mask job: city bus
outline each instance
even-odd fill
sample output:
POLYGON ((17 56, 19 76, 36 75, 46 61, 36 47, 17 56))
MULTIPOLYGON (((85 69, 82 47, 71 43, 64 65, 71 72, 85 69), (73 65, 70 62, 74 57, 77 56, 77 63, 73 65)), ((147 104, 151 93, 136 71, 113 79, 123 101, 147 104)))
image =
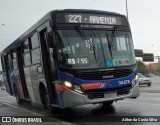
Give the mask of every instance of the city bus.
POLYGON ((87 104, 95 104, 99 103, 105 106, 111 105, 115 101, 121 100, 127 98, 137 98, 139 95, 139 86, 137 72, 137 67, 134 52, 134 46, 133 44, 130 26, 125 16, 117 13, 97 10, 69 9, 62 10, 54 10, 48 13, 1 52, 1 59, 4 79, 8 94, 15 96, 18 104, 24 104, 25 102, 38 103, 42 104, 45 109, 53 108, 57 107, 61 109, 64 109, 87 104))

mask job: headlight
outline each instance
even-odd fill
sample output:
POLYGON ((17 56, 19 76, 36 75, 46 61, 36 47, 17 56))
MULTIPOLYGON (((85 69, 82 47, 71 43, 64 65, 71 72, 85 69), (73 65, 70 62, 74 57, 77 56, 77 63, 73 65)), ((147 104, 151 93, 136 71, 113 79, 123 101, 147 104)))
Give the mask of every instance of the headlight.
POLYGON ((72 88, 73 87, 72 83, 71 83, 68 81, 64 81, 64 85, 69 88, 72 88))
POLYGON ((72 83, 68 81, 64 81, 64 86, 65 86, 70 89, 76 91, 74 92, 83 93, 81 87, 77 85, 73 85, 72 83))
POLYGON ((83 93, 80 86, 76 85, 74 85, 74 91, 75 91, 79 93, 83 93))
POLYGON ((134 79, 132 81, 132 86, 133 88, 136 84, 137 82, 138 84, 138 75, 136 75, 134 79))

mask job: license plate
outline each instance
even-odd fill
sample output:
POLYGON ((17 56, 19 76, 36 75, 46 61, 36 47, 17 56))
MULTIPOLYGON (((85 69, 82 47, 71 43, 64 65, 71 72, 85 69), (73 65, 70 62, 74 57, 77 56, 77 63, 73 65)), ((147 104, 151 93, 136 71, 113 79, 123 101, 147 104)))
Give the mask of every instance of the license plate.
POLYGON ((104 94, 104 98, 112 98, 117 97, 117 93, 116 92, 114 93, 110 93, 104 94))

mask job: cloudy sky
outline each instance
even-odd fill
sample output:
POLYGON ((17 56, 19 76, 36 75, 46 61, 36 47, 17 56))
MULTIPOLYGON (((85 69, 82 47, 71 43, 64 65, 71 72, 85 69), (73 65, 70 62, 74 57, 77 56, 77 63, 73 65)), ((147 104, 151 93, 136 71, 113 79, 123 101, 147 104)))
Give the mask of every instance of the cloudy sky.
MULTIPOLYGON (((67 8, 73 9, 71 8, 78 9, 92 9, 110 11, 115 12, 126 15, 125 2, 125 0, 69 0, 0 0, 0 51, 1 51, 8 45, 12 42, 24 32, 49 11, 56 9, 69 9, 67 8)), ((160 55, 160 15, 158 14, 160 11, 160 0, 128 0, 128 6, 129 20, 131 27, 133 37, 134 45, 136 49, 143 49, 145 53, 150 52, 155 54, 156 55, 160 55)))

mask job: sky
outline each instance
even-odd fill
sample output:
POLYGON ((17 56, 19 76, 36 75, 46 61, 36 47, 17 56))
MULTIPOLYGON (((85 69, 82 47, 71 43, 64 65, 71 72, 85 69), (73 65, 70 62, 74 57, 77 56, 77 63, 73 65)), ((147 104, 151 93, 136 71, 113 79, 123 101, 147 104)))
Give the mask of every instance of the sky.
MULTIPOLYGON (((48 12, 55 9, 91 9, 108 11, 115 12, 125 15, 126 15, 126 7, 125 0, 69 0, 0 0, 0 51, 2 51, 5 47, 11 43, 29 28, 48 12)), ((146 53, 154 53, 154 55, 156 55, 160 56, 160 15, 158 14, 160 11, 160 0, 127 0, 128 6, 128 11, 129 21, 131 28, 134 45, 135 50, 136 49, 141 49, 146 53)))

